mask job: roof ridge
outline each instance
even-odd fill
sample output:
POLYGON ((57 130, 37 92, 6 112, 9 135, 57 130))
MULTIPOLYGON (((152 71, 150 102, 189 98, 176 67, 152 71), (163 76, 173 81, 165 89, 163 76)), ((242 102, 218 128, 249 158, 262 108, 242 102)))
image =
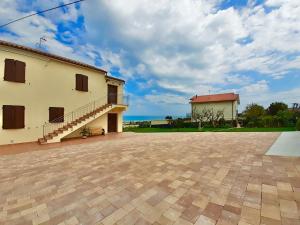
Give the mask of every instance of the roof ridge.
POLYGON ((224 93, 208 95, 202 95, 198 96, 196 95, 191 98, 191 103, 199 103, 212 102, 216 102, 233 101, 239 101, 239 94, 236 94, 233 92, 229 93, 224 93))

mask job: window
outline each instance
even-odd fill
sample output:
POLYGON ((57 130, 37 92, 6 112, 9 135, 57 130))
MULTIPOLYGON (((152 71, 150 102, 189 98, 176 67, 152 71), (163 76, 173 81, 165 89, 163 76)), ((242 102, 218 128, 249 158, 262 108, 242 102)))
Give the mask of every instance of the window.
POLYGON ((108 85, 108 104, 117 104, 118 94, 117 95, 118 91, 118 87, 113 85, 108 85))
POLYGON ((5 59, 4 79, 6 81, 10 81, 14 82, 25 83, 25 72, 26 64, 23 62, 17 60, 11 59, 5 59))
POLYGON ((54 123, 59 123, 64 122, 64 108, 62 107, 49 107, 49 122, 54 123))
POLYGON ((88 76, 83 75, 79 74, 76 74, 76 90, 81 91, 88 92, 88 76))
POLYGON ((25 107, 23 106, 17 106, 7 105, 3 105, 3 129, 20 129, 25 128, 25 107))

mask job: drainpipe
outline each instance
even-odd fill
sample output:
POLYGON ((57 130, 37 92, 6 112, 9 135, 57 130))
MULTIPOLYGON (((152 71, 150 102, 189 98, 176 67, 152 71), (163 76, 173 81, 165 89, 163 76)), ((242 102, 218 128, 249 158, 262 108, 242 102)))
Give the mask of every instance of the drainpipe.
POLYGON ((233 124, 233 100, 232 102, 232 126, 233 124))

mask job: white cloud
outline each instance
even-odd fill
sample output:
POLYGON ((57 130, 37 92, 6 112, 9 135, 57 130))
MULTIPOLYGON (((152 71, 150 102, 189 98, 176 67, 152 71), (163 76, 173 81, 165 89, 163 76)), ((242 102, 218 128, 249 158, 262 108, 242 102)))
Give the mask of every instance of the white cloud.
POLYGON ((292 103, 299 103, 300 95, 300 88, 294 88, 289 90, 283 91, 278 91, 274 93, 270 90, 262 92, 258 91, 254 93, 244 93, 240 95, 241 101, 240 111, 241 111, 245 108, 247 104, 254 103, 258 103, 264 106, 264 107, 268 107, 271 103, 275 101, 279 101, 284 102, 290 106, 292 106, 292 103))
MULTIPOLYGON (((144 100, 152 104, 162 101, 159 93, 164 92, 163 97, 175 105, 194 94, 218 93, 224 91, 235 90, 241 93, 247 99, 253 98, 253 93, 262 93, 273 98, 277 97, 272 91, 272 79, 280 79, 289 76, 291 70, 300 70, 300 0, 266 0, 263 4, 255 5, 256 0, 248 1, 248 6, 238 10, 233 8, 219 9, 220 0, 155 0, 151 1, 143 0, 90 0, 82 3, 79 11, 74 5, 66 9, 50 12, 46 17, 36 16, 11 25, 6 28, 8 32, 0 34, 1 38, 34 47, 41 36, 46 36, 48 41, 43 45, 51 52, 93 64, 100 59, 104 68, 111 71, 118 71, 124 78, 134 81, 137 77, 139 81, 137 85, 140 90, 153 88, 152 93, 145 96, 144 100), (60 34, 57 26, 59 22, 67 23, 71 21, 76 21, 80 15, 84 16, 86 32, 70 30, 60 34), (58 34, 61 39, 73 43, 67 47, 59 41, 58 34), (82 32, 77 36, 73 35, 82 32)), ((22 0, 1 0, 0 5, 0 21, 7 21, 24 15, 35 10, 40 10, 70 1, 65 0, 46 1, 34 0, 28 5, 21 4, 22 0)), ((145 112, 145 106, 139 105, 145 112)), ((260 97, 257 101, 264 101, 260 97)))
POLYGON ((145 95, 145 100, 153 103, 160 104, 187 104, 188 102, 188 98, 183 97, 183 96, 171 94, 165 93, 167 94, 161 94, 157 95, 153 94, 145 95))
POLYGON ((266 80, 262 80, 255 83, 251 84, 243 87, 241 90, 242 94, 244 92, 247 94, 252 94, 253 96, 257 96, 258 93, 262 94, 268 91, 269 89, 268 82, 266 80))
MULTIPOLYGON (((47 40, 42 42, 42 48, 52 53, 84 62, 94 65, 96 57, 95 48, 89 44, 77 45, 78 40, 74 38, 69 30, 63 33, 64 40, 74 40, 76 46, 68 46, 59 41, 56 36, 59 32, 57 22, 63 21, 68 22, 76 19, 80 12, 74 12, 74 10, 78 11, 74 5, 65 9, 64 12, 57 10, 52 11, 46 14, 46 17, 39 15, 34 16, 9 25, 4 28, 6 32, 1 32, 0 37, 1 39, 32 47, 37 49, 40 37, 45 37, 47 40)), ((36 0, 28 5, 21 4, 20 0, 2 0, 0 3, 0 19, 3 23, 37 12, 32 10, 28 11, 28 9, 43 10, 56 6, 60 4, 70 2, 65 0, 47 1, 36 0)))
POLYGON ((121 0, 110 1, 106 0, 93 0, 91 4, 83 4, 83 14, 86 20, 87 34, 90 41, 99 46, 120 46, 126 53, 121 56, 117 64, 133 73, 137 73, 136 65, 127 60, 129 56, 143 66, 143 73, 135 74, 146 78, 155 76, 158 85, 171 90, 190 93, 192 88, 202 85, 206 86, 238 84, 244 85, 251 81, 251 77, 237 78, 230 74, 236 74, 240 71, 255 71, 277 79, 283 77, 289 69, 299 69, 300 63, 298 59, 290 60, 285 57, 290 54, 300 53, 300 4, 294 0, 276 1, 267 1, 266 5, 276 4, 282 6, 268 13, 264 10, 263 5, 255 6, 249 4, 248 8, 240 11, 230 8, 218 11, 217 6, 220 1, 202 1, 184 0, 180 1, 162 0, 149 1, 143 0, 130 0, 125 2, 121 0), (94 30, 97 24, 106 24, 99 29, 94 30), (249 44, 239 44, 240 40, 248 40, 249 44), (98 37, 105 36, 104 41, 98 37))
POLYGON ((174 77, 198 78, 206 82, 214 82, 218 83, 222 76, 220 72, 228 67, 223 65, 224 57, 225 47, 230 47, 234 41, 246 35, 246 31, 243 28, 238 14, 235 10, 231 9, 215 12, 214 6, 206 1, 195 1, 187 0, 174 2, 169 0, 159 1, 125 1, 117 0, 113 2, 107 1, 93 1, 93 4, 85 4, 83 13, 86 17, 86 25, 89 37, 97 45, 101 44, 102 39, 96 38, 104 34, 108 40, 121 45, 128 50, 131 57, 134 57, 142 63, 148 69, 147 73, 155 76, 159 78, 163 78, 167 76, 174 77), (97 32, 93 28, 103 22, 109 23, 97 32))

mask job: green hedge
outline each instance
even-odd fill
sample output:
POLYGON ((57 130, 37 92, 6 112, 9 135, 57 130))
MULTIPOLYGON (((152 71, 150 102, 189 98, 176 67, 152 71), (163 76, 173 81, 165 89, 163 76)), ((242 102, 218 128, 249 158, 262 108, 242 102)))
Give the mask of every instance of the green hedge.
POLYGON ((286 127, 295 127, 296 123, 296 114, 292 113, 294 112, 284 111, 279 111, 277 115, 274 116, 270 115, 264 115, 254 119, 252 118, 245 118, 244 122, 244 126, 246 127, 253 128, 255 127, 260 128, 267 128, 286 127))
POLYGON ((296 128, 299 132, 300 130, 300 119, 298 119, 296 124, 296 128))

